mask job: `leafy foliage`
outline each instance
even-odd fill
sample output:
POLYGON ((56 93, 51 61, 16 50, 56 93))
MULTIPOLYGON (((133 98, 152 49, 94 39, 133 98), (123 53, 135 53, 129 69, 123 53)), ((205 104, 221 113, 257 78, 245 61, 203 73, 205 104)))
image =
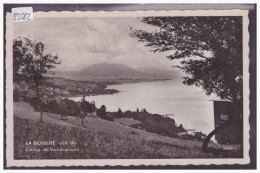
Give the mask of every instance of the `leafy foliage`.
POLYGON ((103 105, 100 107, 101 108, 97 110, 97 115, 102 118, 105 118, 107 114, 106 111, 106 107, 107 106, 103 105))
POLYGON ((66 98, 67 99, 62 100, 61 103, 62 104, 63 104, 60 109, 64 109, 68 111, 65 112, 65 115, 70 116, 77 116, 80 112, 80 108, 77 103, 78 102, 76 102, 72 100, 70 100, 66 98))
POLYGON ((28 38, 23 38, 19 37, 13 41, 13 71, 14 81, 26 81, 26 82, 34 87, 36 91, 37 97, 38 108, 40 112, 41 116, 40 121, 42 121, 43 112, 42 111, 40 105, 40 96, 39 87, 40 83, 43 79, 43 75, 50 71, 51 69, 55 68, 55 65, 60 63, 58 55, 54 55, 54 56, 49 53, 45 53, 45 45, 41 42, 33 41, 28 38))
POLYGON ((80 109, 84 112, 85 116, 88 112, 89 113, 93 112, 95 108, 93 108, 93 105, 89 103, 89 102, 85 100, 85 98, 84 96, 80 104, 80 109))
POLYGON ((13 59, 14 80, 24 80, 31 84, 38 85, 39 83, 43 78, 43 74, 45 74, 55 67, 56 64, 60 64, 59 58, 58 55, 52 55, 49 53, 45 53, 45 45, 41 42, 33 41, 28 38, 21 38, 19 37, 13 41, 13 59))
POLYGON ((187 85, 193 85, 202 87, 208 96, 214 93, 221 98, 235 101, 242 96, 242 17, 145 17, 141 19, 142 22, 153 26, 160 29, 152 32, 131 28, 130 36, 138 38, 139 42, 144 42, 146 46, 151 47, 153 52, 168 52, 171 54, 166 57, 172 60, 180 60, 182 64, 175 66, 186 73, 183 83, 187 85))
POLYGON ((120 107, 117 112, 117 117, 120 118, 122 117, 123 113, 120 107))

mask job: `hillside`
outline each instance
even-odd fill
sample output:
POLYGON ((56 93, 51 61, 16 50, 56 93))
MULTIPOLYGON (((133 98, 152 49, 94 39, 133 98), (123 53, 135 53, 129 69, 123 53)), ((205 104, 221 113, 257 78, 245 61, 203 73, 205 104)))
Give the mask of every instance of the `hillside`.
POLYGON ((122 64, 114 64, 102 63, 98 63, 100 64, 95 64, 80 71, 78 74, 85 75, 95 78, 129 78, 133 79, 138 78, 148 78, 151 76, 142 73, 126 65, 122 64))
POLYGON ((83 80, 104 81, 120 79, 171 79, 176 78, 177 74, 176 75, 173 71, 169 71, 157 68, 150 67, 138 68, 136 69, 124 64, 116 64, 102 63, 98 63, 85 68, 79 71, 56 71, 54 76, 57 77, 61 77, 69 79, 79 80, 83 80))
POLYGON ((235 150, 228 151, 221 149, 226 145, 210 143, 209 147, 212 152, 206 153, 202 153, 200 149, 202 142, 198 141, 185 140, 174 138, 170 138, 135 129, 116 123, 90 117, 84 121, 84 126, 80 126, 80 120, 69 116, 66 121, 59 119, 60 115, 48 113, 44 113, 43 119, 43 123, 39 123, 39 113, 32 111, 32 108, 27 103, 21 102, 14 102, 14 144, 15 148, 14 155, 15 159, 98 159, 144 159, 167 158, 223 158, 238 157, 238 152, 235 150), (47 139, 50 141, 55 141, 57 145, 49 146, 43 146, 23 145, 24 141, 44 141, 47 139), (74 141, 75 146, 62 146, 58 143, 61 141, 74 141), (42 152, 43 148, 47 148, 55 150, 60 149, 64 151, 54 152, 49 151, 42 152), (32 152, 27 152, 25 148, 32 149, 32 152), (41 150, 41 152, 37 152, 37 150, 41 150))

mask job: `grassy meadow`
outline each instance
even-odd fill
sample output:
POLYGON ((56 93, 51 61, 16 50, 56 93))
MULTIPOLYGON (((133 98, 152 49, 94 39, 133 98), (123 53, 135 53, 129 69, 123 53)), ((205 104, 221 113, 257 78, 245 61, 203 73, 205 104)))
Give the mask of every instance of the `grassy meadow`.
POLYGON ((202 153, 200 150, 201 143, 197 141, 187 141, 178 139, 172 142, 168 142, 156 140, 147 140, 134 131, 131 131, 124 134, 120 133, 111 133, 99 131, 94 131, 80 127, 63 126, 44 122, 41 123, 37 121, 14 117, 14 158, 17 159, 147 159, 170 158, 218 158, 237 157, 237 153, 233 151, 224 151, 220 145, 211 144, 210 152, 206 153, 202 153), (31 141, 54 141, 56 142, 54 146, 28 144, 31 141), (65 146, 58 143, 62 141, 65 142, 69 142, 73 141, 75 145, 67 145, 65 146), (44 151, 44 147, 50 150, 48 151, 44 151), (51 147, 53 151, 50 151, 51 147))

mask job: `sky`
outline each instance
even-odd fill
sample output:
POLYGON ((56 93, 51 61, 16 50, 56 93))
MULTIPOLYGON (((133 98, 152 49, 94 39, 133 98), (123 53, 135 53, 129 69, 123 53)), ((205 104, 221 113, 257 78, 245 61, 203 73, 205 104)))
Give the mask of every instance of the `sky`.
POLYGON ((145 47, 143 43, 138 42, 136 38, 131 38, 129 35, 129 27, 131 26, 137 29, 142 29, 152 31, 158 29, 141 22, 136 18, 36 18, 31 22, 18 22, 14 23, 14 38, 21 36, 24 37, 29 37, 34 40, 43 42, 46 46, 46 52, 59 55, 61 62, 61 64, 56 67, 56 70, 63 71, 77 71, 85 68, 93 64, 100 63, 122 63, 134 68, 143 67, 156 67, 169 70, 172 69, 173 62, 166 58, 167 53, 158 53, 154 54, 149 47, 145 47))

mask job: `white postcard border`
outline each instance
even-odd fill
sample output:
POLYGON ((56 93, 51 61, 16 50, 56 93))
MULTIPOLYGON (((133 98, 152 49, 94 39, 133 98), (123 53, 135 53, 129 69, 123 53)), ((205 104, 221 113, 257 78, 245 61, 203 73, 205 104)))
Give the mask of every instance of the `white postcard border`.
POLYGON ((208 165, 237 164, 250 164, 249 149, 250 149, 249 140, 249 132, 250 128, 249 121, 249 116, 250 112, 249 105, 249 36, 248 28, 249 24, 248 14, 248 10, 184 10, 182 11, 178 10, 166 11, 162 10, 158 11, 150 10, 148 11, 115 11, 111 12, 99 11, 96 12, 92 11, 84 12, 79 11, 73 12, 66 11, 60 12, 53 11, 47 12, 34 12, 34 21, 38 18, 52 18, 81 17, 132 17, 155 16, 243 16, 243 99, 244 97, 243 107, 244 119, 243 123, 244 127, 243 131, 244 139, 243 143, 244 145, 244 158, 238 159, 228 158, 208 159, 76 159, 62 160, 58 159, 48 160, 16 160, 13 158, 14 154, 13 123, 13 80, 12 55, 13 25, 11 15, 8 11, 6 15, 6 82, 6 132, 6 159, 7 167, 13 166, 20 167, 43 167, 48 166, 52 167, 67 166, 103 166, 107 165, 112 166, 149 165, 189 165, 187 164, 196 165, 208 165))

